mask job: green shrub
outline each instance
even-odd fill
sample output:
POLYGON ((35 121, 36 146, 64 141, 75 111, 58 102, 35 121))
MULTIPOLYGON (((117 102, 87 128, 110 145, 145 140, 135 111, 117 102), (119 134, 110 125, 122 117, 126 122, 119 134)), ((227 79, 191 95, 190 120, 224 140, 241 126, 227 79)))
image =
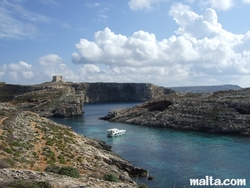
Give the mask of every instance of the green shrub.
POLYGON ((63 155, 59 155, 58 158, 61 164, 65 164, 66 163, 65 159, 63 155))
POLYGON ((9 167, 11 167, 15 165, 15 161, 11 158, 5 158, 1 160, 3 161, 9 165, 9 167))
POLYGON ((9 148, 5 147, 4 150, 5 151, 10 154, 12 154, 12 150, 9 148))
POLYGON ((37 183, 39 187, 40 188, 51 188, 53 187, 49 184, 51 183, 49 183, 45 181, 46 182, 37 182, 37 183))
POLYGON ((104 179, 107 181, 116 182, 118 182, 118 177, 113 173, 108 173, 104 175, 104 179))
POLYGON ((54 165, 49 165, 51 166, 47 166, 45 169, 45 171, 50 172, 57 173, 58 175, 60 168, 61 167, 54 165))
POLYGON ((0 188, 52 188, 52 187, 49 183, 44 181, 45 182, 34 182, 22 180, 14 180, 14 181, 3 183, 0 184, 0 188))
POLYGON ((54 144, 53 140, 49 139, 51 140, 47 140, 46 145, 52 146, 54 144))
POLYGON ((70 166, 63 166, 65 167, 61 167, 58 173, 58 174, 65 175, 75 178, 79 178, 80 176, 78 169, 70 166))
POLYGON ((147 188, 149 187, 145 184, 141 184, 140 183, 139 188, 147 188))
POLYGON ((12 142, 11 145, 15 147, 19 147, 20 145, 20 143, 16 141, 12 142))

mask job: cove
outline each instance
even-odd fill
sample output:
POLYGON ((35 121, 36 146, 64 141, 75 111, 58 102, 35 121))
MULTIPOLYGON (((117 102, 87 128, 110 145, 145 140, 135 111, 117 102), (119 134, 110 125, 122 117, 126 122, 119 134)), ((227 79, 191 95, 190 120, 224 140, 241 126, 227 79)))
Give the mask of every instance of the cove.
MULTIPOLYGON (((179 188, 190 187, 189 183, 189 179, 203 179, 207 176, 211 176, 215 179, 246 179, 247 185, 242 187, 250 187, 250 138, 244 137, 225 135, 186 131, 180 131, 169 129, 142 126, 127 124, 117 123, 100 120, 98 118, 106 115, 110 110, 120 108, 131 107, 139 103, 97 103, 93 104, 84 104, 85 115, 71 118, 50 118, 54 121, 71 127, 76 132, 85 136, 101 140, 112 146, 112 150, 133 164, 142 168, 149 170, 150 175, 154 176, 154 180, 150 181, 145 178, 139 178, 136 182, 147 184, 149 188, 173 188, 174 186, 179 188), (106 134, 106 130, 114 127, 127 130, 126 134, 120 137, 114 138, 108 138, 106 134)), ((224 186, 215 186, 219 188, 224 186)), ((234 186, 225 186, 228 187, 236 187, 234 186)))

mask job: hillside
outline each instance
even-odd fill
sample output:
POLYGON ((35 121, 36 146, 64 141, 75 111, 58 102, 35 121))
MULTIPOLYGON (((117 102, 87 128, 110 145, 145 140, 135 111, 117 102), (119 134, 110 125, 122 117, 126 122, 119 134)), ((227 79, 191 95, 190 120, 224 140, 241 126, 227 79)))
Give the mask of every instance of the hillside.
POLYGON ((207 86, 191 86, 175 87, 169 87, 169 89, 171 89, 177 92, 187 92, 196 93, 213 92, 219 91, 232 90, 236 90, 243 89, 240 86, 236 85, 231 85, 227 84, 229 85, 223 85, 207 86))
POLYGON ((23 179, 35 181, 46 181, 55 187, 73 187, 77 186, 96 187, 136 187, 136 184, 131 179, 129 175, 145 175, 146 171, 134 166, 111 151, 111 148, 103 142, 85 137, 74 132, 68 127, 64 126, 42 117, 35 113, 28 111, 21 111, 11 105, 4 103, 0 103, 0 169, 0 182, 16 179, 23 179), (55 166, 60 167, 67 166, 76 168, 80 173, 81 177, 76 179, 44 171, 49 167, 55 170, 55 166), (119 179, 119 183, 112 183, 103 180, 104 175, 108 173, 115 173, 119 179))

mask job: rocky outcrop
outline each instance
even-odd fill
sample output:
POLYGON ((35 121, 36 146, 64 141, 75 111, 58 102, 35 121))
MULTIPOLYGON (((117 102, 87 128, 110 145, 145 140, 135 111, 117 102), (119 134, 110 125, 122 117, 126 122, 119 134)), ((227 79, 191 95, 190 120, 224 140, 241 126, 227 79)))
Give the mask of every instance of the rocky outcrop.
POLYGON ((94 187, 137 187, 128 174, 146 175, 146 171, 133 165, 111 151, 111 147, 100 141, 82 136, 72 131, 69 127, 61 125, 38 115, 38 114, 28 111, 24 111, 17 109, 14 105, 0 103, 0 168, 5 168, 0 171, 0 182, 15 179, 21 179, 37 181, 45 180, 58 187, 75 187, 79 186, 94 187), (47 167, 52 165, 59 166, 69 166, 77 168, 82 177, 75 179, 50 173, 44 171, 47 167), (115 173, 119 179, 119 183, 105 182, 103 176, 108 173, 115 173))
POLYGON ((169 89, 151 84, 135 83, 73 83, 53 82, 30 86, 25 86, 4 84, 0 85, 0 101, 9 101, 13 104, 17 105, 20 109, 29 110, 39 114, 46 117, 69 117, 78 115, 82 115, 83 111, 83 103, 85 102, 89 103, 98 102, 115 102, 138 101, 143 101, 161 96, 165 94, 172 93, 173 91, 169 89))
POLYGON ((13 180, 22 180, 34 182, 47 182, 54 188, 101 188, 99 187, 106 188, 115 188, 119 187, 128 188, 137 188, 138 186, 134 183, 128 183, 118 182, 116 183, 102 180, 95 177, 90 177, 86 175, 83 175, 79 178, 72 178, 68 176, 55 174, 56 173, 44 172, 35 171, 31 170, 9 169, 4 168, 6 169, 0 169, 0 186, 5 182, 13 180))
POLYGON ((11 100, 15 97, 14 96, 26 93, 27 92, 32 91, 32 87, 28 86, 15 85, 9 84, 0 84, 0 101, 2 102, 6 102, 11 100))
POLYGON ((73 116, 82 115, 83 113, 83 96, 75 94, 74 90, 70 88, 56 88, 51 87, 42 89, 39 90, 31 91, 21 95, 16 96, 12 101, 11 99, 11 103, 16 105, 17 106, 21 109, 29 110, 39 114, 42 116, 47 117, 52 117, 50 116, 59 117, 69 117, 73 116))
POLYGON ((143 83, 60 83, 52 82, 50 83, 45 83, 37 85, 30 85, 26 86, 5 84, 6 85, 0 85, 0 101, 4 102, 9 101, 17 96, 25 94, 31 92, 36 92, 46 90, 64 90, 69 91, 74 94, 76 94, 82 97, 84 102, 88 103, 99 102, 115 102, 138 101, 143 101, 158 97, 164 94, 172 93, 173 91, 169 89, 151 84, 143 83))
POLYGON ((142 125, 172 128, 186 130, 193 130, 218 133, 223 133, 245 135, 250 135, 250 102, 249 98, 250 94, 250 88, 246 89, 215 92, 213 93, 202 93, 198 94, 190 93, 177 93, 166 95, 157 99, 151 100, 129 109, 120 109, 109 112, 107 116, 100 119, 142 125))

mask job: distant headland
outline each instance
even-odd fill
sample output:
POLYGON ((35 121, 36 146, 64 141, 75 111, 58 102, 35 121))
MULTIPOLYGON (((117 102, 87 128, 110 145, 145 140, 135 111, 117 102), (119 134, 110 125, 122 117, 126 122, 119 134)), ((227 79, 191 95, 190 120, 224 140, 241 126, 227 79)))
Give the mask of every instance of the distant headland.
POLYGON ((18 85, 8 84, 4 82, 0 82, 0 102, 10 102, 18 106, 23 109, 27 109, 47 117, 53 116, 60 117, 68 117, 78 115, 82 115, 83 111, 83 103, 110 102, 122 102, 145 101, 158 98, 164 95, 181 91, 182 92, 206 92, 222 90, 241 89, 239 86, 233 85, 210 86, 192 87, 175 87, 169 88, 147 83, 116 83, 102 82, 88 83, 90 82, 76 83, 68 82, 64 81, 62 76, 58 75, 52 76, 52 81, 34 85, 18 85))

